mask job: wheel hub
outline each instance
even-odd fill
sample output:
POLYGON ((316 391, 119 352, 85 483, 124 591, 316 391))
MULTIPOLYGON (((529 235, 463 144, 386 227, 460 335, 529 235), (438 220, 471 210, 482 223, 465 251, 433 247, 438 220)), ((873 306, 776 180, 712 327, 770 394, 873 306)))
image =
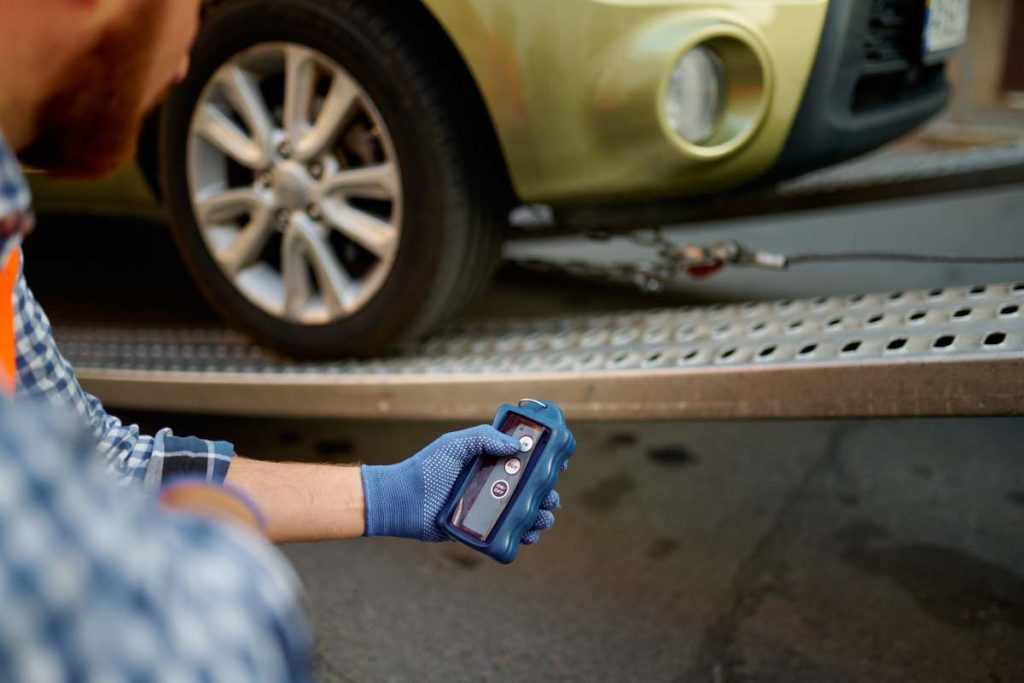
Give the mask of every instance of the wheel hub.
POLYGON ((297 210, 305 209, 310 203, 314 181, 305 169, 298 163, 291 161, 283 161, 274 167, 271 176, 274 198, 277 205, 282 208, 297 210))

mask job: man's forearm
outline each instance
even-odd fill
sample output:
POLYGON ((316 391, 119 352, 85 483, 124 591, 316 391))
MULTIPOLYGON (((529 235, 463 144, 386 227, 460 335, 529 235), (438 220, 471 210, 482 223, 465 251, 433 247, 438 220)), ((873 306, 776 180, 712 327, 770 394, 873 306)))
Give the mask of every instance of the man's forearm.
POLYGON ((316 541, 360 537, 365 531, 365 506, 360 467, 353 466, 268 462, 237 457, 231 462, 226 481, 249 495, 266 517, 269 538, 275 542, 316 541))

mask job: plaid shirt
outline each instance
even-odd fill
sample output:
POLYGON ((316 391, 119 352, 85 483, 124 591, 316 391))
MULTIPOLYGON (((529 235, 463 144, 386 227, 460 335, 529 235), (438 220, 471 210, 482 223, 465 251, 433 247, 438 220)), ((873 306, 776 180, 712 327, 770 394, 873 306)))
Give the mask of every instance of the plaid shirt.
POLYGON ((0 605, 0 681, 39 683, 66 681, 209 681, 218 683, 307 681, 310 641, 298 580, 280 552, 250 532, 189 514, 164 511, 144 490, 117 486, 96 460, 94 440, 75 417, 44 406, 0 400, 0 605))
MULTIPOLYGON (((288 564, 272 546, 241 530, 194 516, 161 510, 151 492, 171 475, 187 474, 222 483, 234 451, 231 443, 176 437, 167 428, 150 437, 108 415, 98 399, 81 390, 73 371, 56 347, 48 320, 20 274, 13 293, 17 360, 15 402, 0 399, 0 606, 0 681, 138 680, 157 681, 302 681, 308 679, 311 636, 305 619, 299 583, 288 564)), ((0 135, 0 258, 7 259, 33 225, 28 188, 13 155, 0 135)))
POLYGON ((70 409, 79 415, 94 436, 100 451, 111 469, 122 482, 140 482, 147 488, 158 488, 165 479, 181 475, 201 476, 215 483, 223 482, 235 450, 231 443, 176 436, 166 427, 152 436, 142 435, 137 426, 124 424, 117 418, 108 414, 99 399, 83 390, 79 384, 72 368, 58 350, 47 317, 29 289, 22 272, 15 286, 15 327, 17 355, 17 397, 41 398, 56 406, 70 409))
MULTIPOLYGON (((158 488, 164 479, 179 475, 199 475, 213 482, 222 483, 235 449, 229 442, 175 436, 170 429, 162 429, 152 436, 143 435, 135 425, 123 425, 117 418, 107 414, 99 400, 82 389, 71 367, 58 350, 47 317, 28 287, 22 271, 14 289, 15 328, 17 351, 16 389, 18 397, 42 398, 51 404, 75 411, 93 434, 108 465, 123 482, 139 482, 148 488, 158 488)), ((0 253, 0 265, 34 224, 28 188, 17 162, 0 136, 0 253)))

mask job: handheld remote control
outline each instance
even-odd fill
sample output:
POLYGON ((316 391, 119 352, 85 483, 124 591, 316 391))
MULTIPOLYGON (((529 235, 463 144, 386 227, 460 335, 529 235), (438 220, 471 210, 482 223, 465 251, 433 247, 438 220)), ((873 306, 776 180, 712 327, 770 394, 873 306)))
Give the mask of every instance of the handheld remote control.
POLYGON ((438 523, 450 537, 492 557, 501 563, 510 563, 515 559, 521 539, 535 523, 543 500, 554 487, 563 466, 575 450, 576 442, 565 422, 561 409, 553 403, 524 398, 517 406, 505 404, 499 408, 493 423, 495 428, 516 438, 520 443, 520 454, 512 457, 481 456, 461 474, 455 485, 450 499, 439 514, 438 523))

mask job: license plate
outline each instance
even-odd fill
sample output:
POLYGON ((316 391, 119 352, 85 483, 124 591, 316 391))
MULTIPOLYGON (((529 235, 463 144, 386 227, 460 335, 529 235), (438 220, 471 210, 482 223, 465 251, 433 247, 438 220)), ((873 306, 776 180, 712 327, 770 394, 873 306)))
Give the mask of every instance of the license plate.
POLYGON ((964 44, 967 34, 969 7, 969 0, 925 0, 926 10, 926 16, 924 32, 924 53, 926 57, 947 52, 964 44))

